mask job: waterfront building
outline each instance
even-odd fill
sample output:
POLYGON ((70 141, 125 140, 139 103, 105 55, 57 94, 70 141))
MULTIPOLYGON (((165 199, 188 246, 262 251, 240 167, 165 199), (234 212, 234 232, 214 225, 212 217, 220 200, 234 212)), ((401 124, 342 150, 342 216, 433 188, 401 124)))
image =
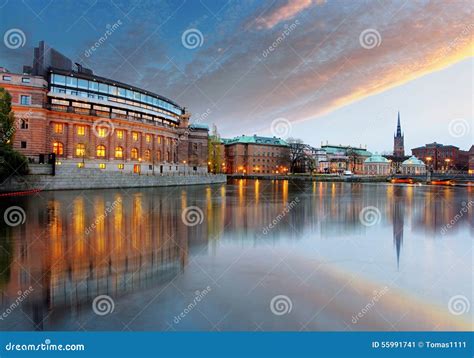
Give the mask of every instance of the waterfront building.
POLYGON ((290 164, 289 160, 290 156, 289 149, 289 145, 283 140, 277 137, 247 136, 244 135, 230 139, 223 139, 225 150, 225 166, 227 174, 287 174, 290 164))
POLYGON ((405 155, 404 140, 404 134, 401 129, 400 112, 398 112, 397 120, 397 124, 396 131, 394 135, 394 141, 393 152, 392 154, 384 155, 385 158, 389 160, 391 167, 391 173, 401 173, 401 164, 410 157, 405 155))
POLYGON ((366 148, 359 147, 359 148, 350 146, 334 145, 325 144, 321 148, 326 154, 327 162, 319 162, 319 168, 328 173, 341 173, 346 170, 350 170, 355 174, 364 174, 364 161, 372 155, 366 148))
POLYGON ((109 171, 118 171, 148 174, 161 173, 203 173, 207 172, 208 127, 201 125, 190 125, 190 114, 181 106, 166 97, 111 79, 98 76, 91 70, 77 64, 73 65, 71 60, 41 41, 34 52, 33 66, 25 66, 22 74, 5 72, 0 74, 0 86, 5 88, 12 96, 12 108, 18 123, 12 147, 28 157, 30 162, 44 162, 44 156, 54 153, 57 165, 69 165, 81 168, 97 168, 109 171))
POLYGON ((407 175, 422 175, 426 174, 426 166, 424 162, 414 156, 413 156, 403 162, 401 166, 401 170, 402 174, 407 175))
POLYGON ((474 145, 472 145, 469 151, 469 166, 468 173, 470 174, 474 174, 474 145))
POLYGON ((375 154, 368 158, 364 162, 364 174, 369 175, 378 175, 383 176, 391 174, 391 162, 383 156, 375 154))
POLYGON ((421 147, 413 148, 412 150, 412 154, 423 161, 427 166, 429 170, 440 172, 464 171, 468 171, 469 156, 469 152, 461 150, 457 146, 451 145, 445 145, 434 142, 421 147))

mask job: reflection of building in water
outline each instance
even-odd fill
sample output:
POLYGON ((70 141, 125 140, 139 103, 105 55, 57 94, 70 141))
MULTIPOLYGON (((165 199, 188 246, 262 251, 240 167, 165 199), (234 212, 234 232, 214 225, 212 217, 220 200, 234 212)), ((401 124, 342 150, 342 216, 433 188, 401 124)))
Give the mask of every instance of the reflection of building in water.
POLYGON ((396 250, 397 260, 397 267, 399 267, 400 260, 400 256, 401 248, 403 243, 404 227, 404 209, 405 205, 404 200, 405 197, 403 192, 404 188, 398 187, 394 187, 393 204, 392 218, 393 220, 393 239, 396 250))

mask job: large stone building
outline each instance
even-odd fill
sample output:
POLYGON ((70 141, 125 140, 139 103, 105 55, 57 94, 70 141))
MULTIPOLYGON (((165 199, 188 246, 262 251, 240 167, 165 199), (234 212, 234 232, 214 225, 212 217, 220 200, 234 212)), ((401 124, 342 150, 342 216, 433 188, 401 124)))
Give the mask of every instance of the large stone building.
POLYGON ((382 156, 377 154, 375 154, 368 158, 364 162, 364 174, 371 175, 387 176, 391 173, 390 162, 389 160, 382 156))
POLYGON ((472 175, 474 175, 474 145, 472 145, 469 151, 469 166, 468 173, 472 175))
POLYGON ((290 165, 289 160, 290 156, 288 143, 279 138, 274 137, 250 136, 241 135, 243 136, 223 140, 225 147, 225 170, 227 174, 287 174, 290 165))
POLYGON ((350 146, 334 145, 325 144, 327 145, 322 145, 321 149, 325 151, 326 155, 326 162, 322 161, 319 162, 319 171, 327 173, 341 173, 347 170, 351 171, 355 174, 364 174, 364 161, 372 155, 367 149, 360 147, 359 148, 350 146))
POLYGON ((55 153, 57 165, 70 165, 108 170, 141 173, 189 172, 194 173, 207 172, 207 162, 208 128, 203 126, 193 126, 189 124, 190 114, 175 102, 152 92, 97 75, 78 64, 73 65, 72 61, 41 41, 39 47, 35 48, 33 67, 25 66, 22 74, 4 72, 0 74, 0 86, 5 88, 12 96, 12 107, 18 122, 13 144, 14 148, 29 158, 30 162, 42 162, 46 154, 55 153))
POLYGON ((421 147, 413 148, 412 152, 414 156, 422 160, 426 165, 428 170, 438 172, 447 172, 458 171, 462 172, 468 170, 469 156, 469 152, 461 150, 457 146, 451 145, 445 145, 434 142, 421 147))

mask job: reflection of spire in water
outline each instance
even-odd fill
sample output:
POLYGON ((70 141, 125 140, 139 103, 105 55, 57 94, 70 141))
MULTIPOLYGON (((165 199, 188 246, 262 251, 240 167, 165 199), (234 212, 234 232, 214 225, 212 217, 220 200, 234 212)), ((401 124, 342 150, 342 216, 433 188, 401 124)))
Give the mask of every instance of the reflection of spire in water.
POLYGON ((393 215, 393 238, 394 244, 396 248, 397 260, 397 268, 399 268, 400 256, 401 248, 403 241, 404 219, 404 208, 403 195, 402 188, 395 188, 394 203, 393 212, 392 217, 393 215))

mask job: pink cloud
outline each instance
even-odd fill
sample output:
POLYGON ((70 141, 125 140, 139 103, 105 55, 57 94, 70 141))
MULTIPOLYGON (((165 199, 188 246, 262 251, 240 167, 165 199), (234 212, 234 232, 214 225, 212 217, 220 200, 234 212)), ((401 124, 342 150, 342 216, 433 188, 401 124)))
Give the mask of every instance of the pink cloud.
POLYGON ((312 0, 291 0, 282 6, 278 7, 272 11, 268 14, 258 18, 256 22, 257 26, 269 29, 280 23, 280 22, 288 20, 292 18, 302 11, 306 9, 311 6, 315 2, 319 4, 325 2, 321 0, 316 1, 312 0))

